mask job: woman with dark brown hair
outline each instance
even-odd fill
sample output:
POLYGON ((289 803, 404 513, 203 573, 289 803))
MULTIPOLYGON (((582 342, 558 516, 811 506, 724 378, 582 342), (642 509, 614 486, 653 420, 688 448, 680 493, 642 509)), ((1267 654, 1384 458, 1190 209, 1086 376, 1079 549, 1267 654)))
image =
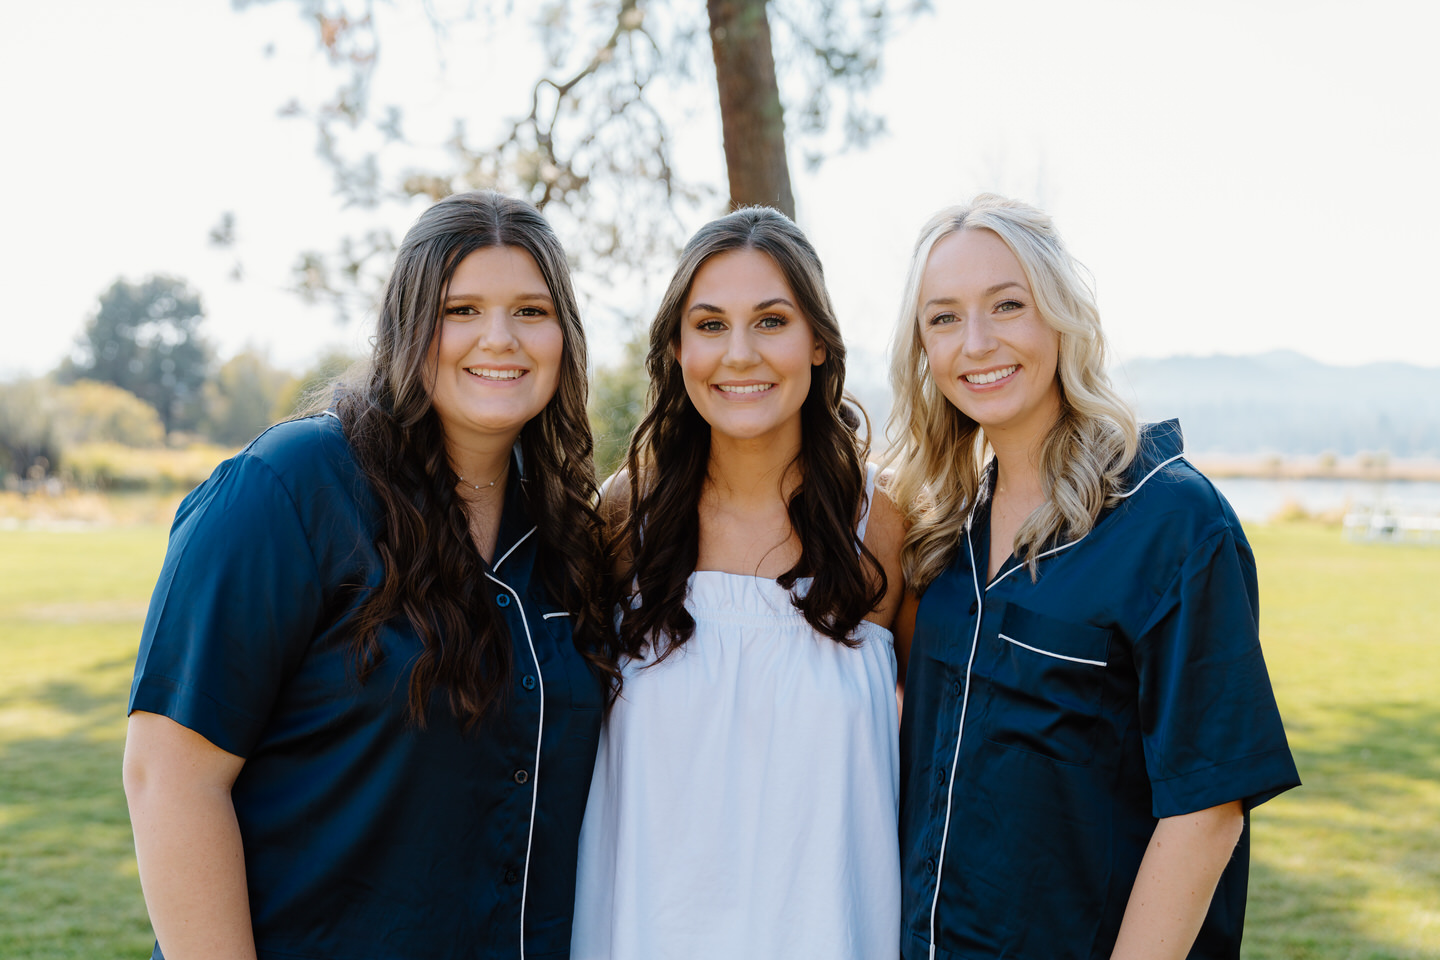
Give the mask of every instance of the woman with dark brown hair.
POLYGON ((607 688, 617 674, 596 587, 601 553, 586 399, 585 341, 563 251, 547 222, 528 204, 486 192, 450 196, 423 213, 402 244, 382 307, 369 371, 341 391, 331 411, 274 426, 222 466, 181 505, 144 631, 132 694, 124 771, 144 892, 157 938, 155 958, 356 958, 563 957, 568 949, 578 835, 607 688))
POLYGON ((845 351, 815 251, 793 222, 772 210, 751 207, 709 223, 689 241, 649 332, 650 405, 632 440, 625 472, 608 486, 603 508, 618 565, 625 689, 606 722, 582 834, 573 952, 575 958, 875 958, 894 954, 899 930, 895 660, 889 628, 900 593, 898 516, 867 468, 856 415, 843 401, 845 351))

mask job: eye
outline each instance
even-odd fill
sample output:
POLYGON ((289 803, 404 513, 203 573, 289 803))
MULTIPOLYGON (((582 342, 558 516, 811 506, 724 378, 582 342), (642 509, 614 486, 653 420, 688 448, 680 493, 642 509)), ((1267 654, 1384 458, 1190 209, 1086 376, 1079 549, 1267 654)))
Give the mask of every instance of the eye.
POLYGON ((548 310, 544 307, 532 305, 519 307, 516 312, 518 316, 532 318, 546 318, 550 315, 548 310))
POLYGON ((773 314, 762 317, 757 321, 757 325, 762 329, 778 329, 784 327, 789 321, 783 316, 773 314))
POLYGON ((713 318, 699 321, 694 328, 700 332, 713 333, 722 332, 725 328, 725 324, 723 320, 713 318))
POLYGON ((954 313, 945 312, 933 316, 927 321, 927 325, 932 326, 944 325, 959 321, 957 317, 954 313))
POLYGON ((443 312, 445 316, 465 317, 478 315, 478 311, 473 306, 467 305, 452 305, 446 307, 443 312))
POLYGON ((1016 300, 1006 300, 997 305, 996 310, 1003 313, 1023 309, 1024 304, 1016 300))

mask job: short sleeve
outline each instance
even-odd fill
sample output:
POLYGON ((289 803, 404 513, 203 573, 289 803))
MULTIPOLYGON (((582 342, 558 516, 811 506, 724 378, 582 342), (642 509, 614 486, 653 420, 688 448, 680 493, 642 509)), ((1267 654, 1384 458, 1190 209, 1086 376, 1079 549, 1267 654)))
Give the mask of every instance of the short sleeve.
POLYGON ((167 553, 144 626, 128 710, 161 714, 193 730, 228 752, 247 758, 258 741, 278 692, 307 650, 323 605, 323 589, 309 539, 289 492, 265 461, 244 454, 224 464, 183 502, 171 532, 167 553))
POLYGON ((1135 646, 1144 755, 1152 789, 1153 815, 1158 818, 1181 815, 1240 799, 1248 809, 1300 783, 1276 704, 1258 638, 1258 591, 1253 556, 1243 538, 1227 525, 1191 551, 1165 590, 1135 646))

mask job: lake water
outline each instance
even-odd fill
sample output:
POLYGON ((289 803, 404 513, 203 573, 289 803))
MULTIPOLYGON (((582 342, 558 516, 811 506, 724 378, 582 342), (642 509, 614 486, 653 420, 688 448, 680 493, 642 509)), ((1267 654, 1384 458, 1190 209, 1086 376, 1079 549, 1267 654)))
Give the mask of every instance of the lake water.
POLYGON ((1393 506, 1427 512, 1440 511, 1440 482, 1390 481, 1383 483, 1358 480, 1230 478, 1212 478, 1215 486, 1222 492, 1242 521, 1261 522, 1268 520, 1289 503, 1296 503, 1311 514, 1341 510, 1352 505, 1382 501, 1393 506))

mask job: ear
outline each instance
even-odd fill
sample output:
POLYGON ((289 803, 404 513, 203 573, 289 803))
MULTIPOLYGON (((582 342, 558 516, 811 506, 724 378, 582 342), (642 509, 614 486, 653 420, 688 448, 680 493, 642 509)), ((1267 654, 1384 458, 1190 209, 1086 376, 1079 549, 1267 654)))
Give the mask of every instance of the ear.
POLYGON ((827 352, 823 343, 817 339, 814 344, 812 352, 812 366, 818 366, 824 363, 827 357, 827 352))

